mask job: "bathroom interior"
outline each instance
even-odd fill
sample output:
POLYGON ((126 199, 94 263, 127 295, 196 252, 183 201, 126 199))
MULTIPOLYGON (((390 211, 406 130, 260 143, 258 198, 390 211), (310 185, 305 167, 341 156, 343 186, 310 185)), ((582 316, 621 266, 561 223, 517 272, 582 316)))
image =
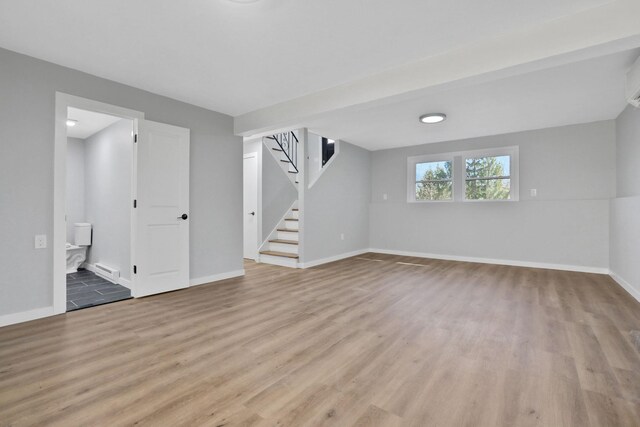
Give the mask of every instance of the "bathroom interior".
POLYGON ((67 312, 131 298, 131 216, 132 204, 133 121, 105 114, 68 107, 67 124, 66 188, 66 250, 67 312))

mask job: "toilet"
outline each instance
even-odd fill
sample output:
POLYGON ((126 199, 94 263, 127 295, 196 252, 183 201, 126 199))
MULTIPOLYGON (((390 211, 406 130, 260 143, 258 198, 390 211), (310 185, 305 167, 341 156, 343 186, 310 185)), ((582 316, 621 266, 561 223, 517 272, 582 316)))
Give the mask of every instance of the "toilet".
POLYGON ((90 223, 74 223, 74 244, 66 242, 67 274, 77 272, 78 268, 86 259, 87 249, 92 243, 92 227, 90 223))

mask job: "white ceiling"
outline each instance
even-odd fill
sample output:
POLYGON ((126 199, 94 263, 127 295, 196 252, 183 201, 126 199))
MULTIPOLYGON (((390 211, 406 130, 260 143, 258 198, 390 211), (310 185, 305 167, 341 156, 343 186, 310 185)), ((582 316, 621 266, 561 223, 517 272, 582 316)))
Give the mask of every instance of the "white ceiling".
POLYGON ((528 27, 610 2, 606 0, 467 0, 463 1, 419 0, 390 1, 386 0, 264 0, 251 4, 240 4, 225 0, 112 0, 108 1, 66 0, 47 1, 31 0, 0 0, 0 46, 12 50, 228 114, 238 115, 368 76, 487 38, 528 27))
POLYGON ((370 150, 374 150, 467 138, 596 121, 616 118, 625 107, 625 73, 640 53, 639 49, 494 81, 488 83, 442 91, 418 98, 369 108, 354 108, 332 112, 311 120, 307 123, 310 130, 329 137, 345 140, 370 150), (435 125, 423 125, 417 120, 421 114, 441 111, 449 116, 445 122, 435 125))
POLYGON ((121 120, 121 118, 105 114, 77 109, 69 106, 67 119, 73 119, 78 121, 76 125, 72 127, 67 126, 67 137, 85 139, 104 129, 117 121, 121 120))

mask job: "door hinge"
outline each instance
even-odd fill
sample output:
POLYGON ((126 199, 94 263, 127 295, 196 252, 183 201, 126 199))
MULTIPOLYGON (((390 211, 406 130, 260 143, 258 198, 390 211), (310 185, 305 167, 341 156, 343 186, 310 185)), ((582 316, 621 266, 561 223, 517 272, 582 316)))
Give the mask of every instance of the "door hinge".
POLYGON ((137 274, 137 267, 135 264, 133 267, 133 273, 136 274, 137 274))
POLYGON ((133 208, 137 208, 137 199, 134 199, 133 202, 133 208))
POLYGON ((134 143, 137 143, 138 141, 138 136, 136 133, 134 136, 134 143))

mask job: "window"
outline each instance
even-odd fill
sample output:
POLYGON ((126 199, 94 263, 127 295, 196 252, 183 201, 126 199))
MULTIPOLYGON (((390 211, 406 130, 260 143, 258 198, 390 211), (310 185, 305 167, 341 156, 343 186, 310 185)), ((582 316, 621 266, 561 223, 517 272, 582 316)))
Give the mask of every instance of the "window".
POLYGON ((322 166, 323 168, 326 164, 335 153, 335 140, 322 137, 322 149, 321 147, 322 155, 322 166))
POLYGON ((465 158, 465 200, 508 200, 511 196, 511 182, 510 171, 511 157, 508 155, 496 156, 469 157, 465 158))
POLYGON ((408 201, 413 202, 450 202, 454 200, 454 158, 445 153, 444 155, 412 157, 408 159, 409 174, 408 175, 408 201))
POLYGON ((429 201, 452 200, 453 194, 453 186, 452 161, 434 161, 432 162, 417 163, 415 166, 415 201, 429 201))
POLYGON ((469 201, 518 201, 518 147, 505 147, 503 148, 412 157, 408 158, 408 202, 469 201))

